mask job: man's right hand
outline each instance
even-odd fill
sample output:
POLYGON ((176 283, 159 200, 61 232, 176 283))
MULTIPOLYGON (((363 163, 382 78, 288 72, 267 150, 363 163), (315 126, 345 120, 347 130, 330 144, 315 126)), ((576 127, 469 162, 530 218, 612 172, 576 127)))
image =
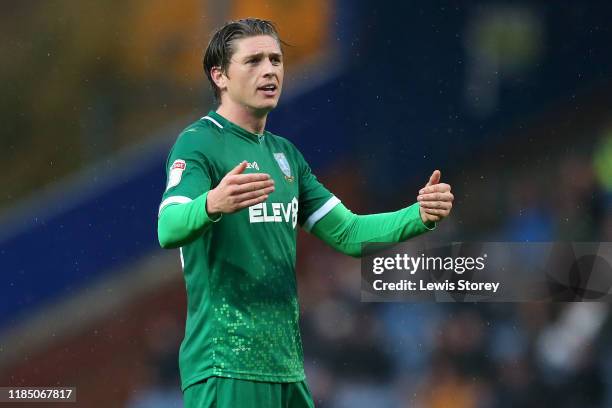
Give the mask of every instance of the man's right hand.
POLYGON ((222 213, 232 213, 247 207, 264 202, 274 190, 274 182, 268 174, 263 173, 241 174, 247 168, 247 162, 243 161, 228 173, 214 189, 210 190, 207 196, 206 210, 210 217, 222 213))

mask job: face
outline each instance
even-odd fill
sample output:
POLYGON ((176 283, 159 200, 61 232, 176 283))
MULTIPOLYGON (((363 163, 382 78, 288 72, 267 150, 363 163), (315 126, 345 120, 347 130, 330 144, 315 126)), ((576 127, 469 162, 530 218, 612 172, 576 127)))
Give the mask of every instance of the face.
POLYGON ((247 108, 255 113, 266 114, 276 107, 281 93, 284 73, 282 55, 279 43, 273 37, 266 35, 243 38, 235 41, 234 46, 235 51, 231 59, 226 74, 213 71, 213 76, 222 93, 221 99, 223 104, 237 104, 247 108))

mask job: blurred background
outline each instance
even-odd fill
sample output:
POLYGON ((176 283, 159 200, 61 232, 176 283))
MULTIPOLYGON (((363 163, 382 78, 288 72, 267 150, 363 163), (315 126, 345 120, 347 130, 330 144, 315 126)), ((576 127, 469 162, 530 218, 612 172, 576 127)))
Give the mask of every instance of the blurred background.
MULTIPOLYGON (((178 251, 161 251, 156 238, 157 210, 165 182, 164 165, 168 150, 183 127, 207 113, 213 97, 201 69, 201 58, 210 33, 225 21, 250 16, 273 19, 286 43, 286 84, 280 106, 270 116, 267 128, 297 144, 321 180, 355 213, 391 211, 411 204, 435 168, 452 187, 456 199, 452 215, 433 233, 437 239, 459 241, 612 241, 612 5, 606 2, 460 2, 373 2, 362 0, 238 0, 232 1, 160 0, 3 1, 0 6, 1 58, 0 186, 0 386, 77 386, 78 402, 70 407, 182 407, 176 354, 183 334, 186 302, 178 251)), ((297 263, 307 377, 318 408, 370 407, 612 407, 612 320, 607 303, 525 304, 420 304, 360 303, 360 261, 333 252, 307 234, 300 232, 297 263)))

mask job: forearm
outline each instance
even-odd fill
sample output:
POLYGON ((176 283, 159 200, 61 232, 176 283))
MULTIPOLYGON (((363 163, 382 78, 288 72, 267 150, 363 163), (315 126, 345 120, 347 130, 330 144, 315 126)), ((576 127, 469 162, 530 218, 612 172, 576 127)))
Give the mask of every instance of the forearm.
POLYGON ((315 224, 312 230, 313 234, 337 250, 345 254, 357 257, 361 255, 362 243, 375 242, 393 243, 405 241, 435 228, 435 223, 424 224, 421 218, 418 203, 398 211, 385 213, 366 215, 355 215, 340 203, 328 214, 315 224))
POLYGON ((192 201, 182 204, 171 205, 163 209, 158 220, 158 239, 162 248, 176 248, 189 243, 203 234, 218 218, 214 220, 210 218, 206 211, 206 202, 208 191, 192 201))

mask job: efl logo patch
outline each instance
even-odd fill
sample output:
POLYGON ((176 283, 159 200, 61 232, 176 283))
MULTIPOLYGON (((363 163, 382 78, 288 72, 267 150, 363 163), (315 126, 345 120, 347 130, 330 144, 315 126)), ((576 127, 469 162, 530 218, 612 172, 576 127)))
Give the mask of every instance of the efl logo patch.
POLYGON ((183 173, 186 168, 186 162, 183 160, 175 160, 170 169, 168 178, 168 182, 167 186, 166 191, 171 188, 174 187, 180 183, 183 173))

